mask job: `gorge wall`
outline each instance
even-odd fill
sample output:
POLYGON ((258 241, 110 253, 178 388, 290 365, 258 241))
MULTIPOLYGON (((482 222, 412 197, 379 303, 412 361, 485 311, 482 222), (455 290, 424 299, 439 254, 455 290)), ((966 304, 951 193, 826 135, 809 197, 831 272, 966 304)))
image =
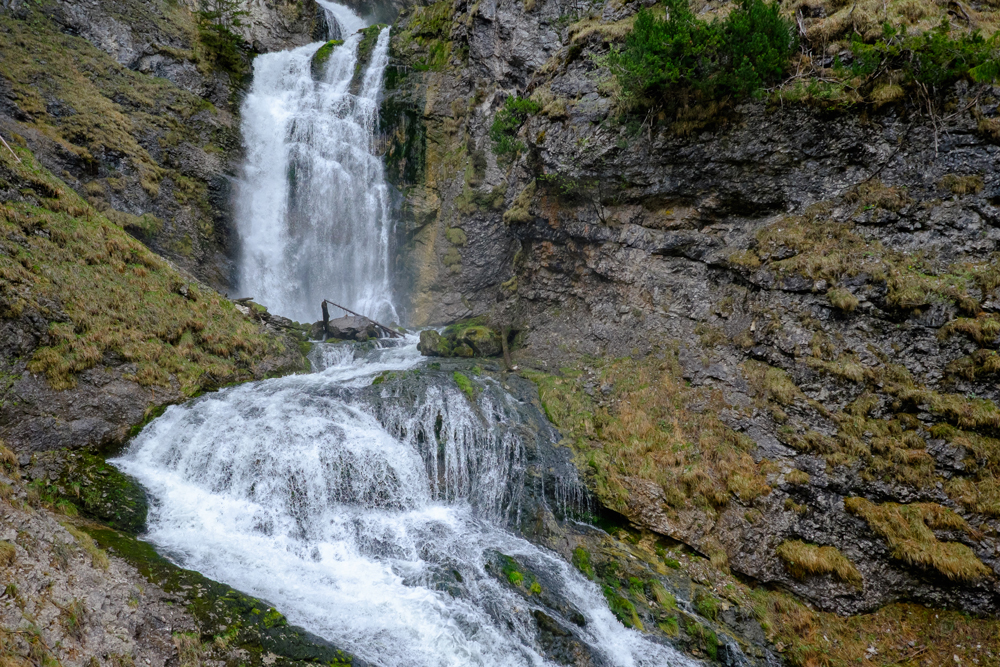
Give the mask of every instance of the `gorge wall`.
MULTIPOLYGON (((628 32, 639 3, 471 2, 457 1, 406 8, 394 32, 383 114, 388 172, 403 194, 404 244, 399 266, 413 286, 409 310, 414 324, 440 324, 477 316, 518 333, 514 362, 534 369, 548 414, 567 436, 601 501, 639 527, 680 541, 745 578, 793 592, 823 610, 855 615, 900 600, 993 616, 1000 604, 996 481, 998 410, 996 400, 998 198, 996 88, 958 83, 933 113, 900 95, 889 103, 767 92, 763 101, 625 113, 605 56, 628 32), (518 95, 536 103, 515 134, 522 147, 515 157, 497 156, 490 131, 507 97, 518 95)), ((798 15, 803 36, 840 9, 815 3, 798 15)))

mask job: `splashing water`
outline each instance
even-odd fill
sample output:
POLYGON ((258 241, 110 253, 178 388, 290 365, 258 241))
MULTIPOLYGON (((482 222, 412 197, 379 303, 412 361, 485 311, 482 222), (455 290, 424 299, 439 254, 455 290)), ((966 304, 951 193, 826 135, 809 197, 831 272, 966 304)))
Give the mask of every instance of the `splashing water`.
POLYGON ((566 600, 587 619, 582 629, 561 617, 556 621, 574 629, 599 664, 629 666, 691 664, 674 651, 622 626, 611 613, 598 588, 562 559, 503 529, 517 512, 526 484, 526 457, 542 437, 555 441, 555 432, 531 427, 527 415, 538 415, 491 380, 480 379, 477 400, 471 402, 446 373, 420 369, 420 383, 372 385, 373 378, 391 368, 398 373, 421 365, 412 336, 403 346, 376 350, 356 359, 348 346, 316 346, 320 372, 238 386, 169 409, 138 436, 126 454, 113 462, 142 483, 154 499, 147 538, 186 566, 275 604, 292 621, 377 665, 416 667, 549 665, 538 646, 532 606, 489 572, 489 560, 497 552, 514 557, 546 581, 546 590, 566 600))
POLYGON ((241 293, 267 305, 275 313, 303 322, 318 320, 320 303, 325 298, 378 320, 399 321, 392 300, 389 267, 391 228, 388 193, 381 158, 371 153, 383 75, 388 59, 389 29, 382 29, 364 71, 358 76, 358 49, 364 22, 344 6, 322 1, 333 34, 344 38, 344 43, 334 48, 324 67, 313 67, 313 57, 323 44, 317 43, 289 51, 258 56, 254 62, 254 82, 242 109, 244 140, 247 154, 242 178, 237 187, 236 214, 241 253, 237 283, 241 293))

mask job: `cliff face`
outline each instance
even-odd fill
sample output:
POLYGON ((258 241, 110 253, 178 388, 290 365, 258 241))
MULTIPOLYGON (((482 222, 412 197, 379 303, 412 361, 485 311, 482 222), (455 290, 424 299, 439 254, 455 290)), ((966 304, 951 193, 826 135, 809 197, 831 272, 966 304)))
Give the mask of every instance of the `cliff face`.
POLYGON ((995 481, 1000 419, 996 389, 998 200, 995 88, 957 86, 933 115, 908 103, 857 105, 755 102, 719 109, 682 107, 679 112, 619 113, 613 78, 601 61, 638 7, 613 3, 581 9, 565 2, 442 3, 408 9, 395 29, 383 116, 389 172, 403 194, 405 268, 412 285, 410 317, 421 325, 481 315, 520 334, 515 361, 539 369, 543 403, 577 450, 601 501, 642 528, 677 539, 747 578, 794 592, 820 609, 853 615, 902 599, 993 615, 1000 607, 995 481), (530 96, 537 105, 512 137, 523 146, 514 158, 497 157, 490 129, 510 95, 530 96))

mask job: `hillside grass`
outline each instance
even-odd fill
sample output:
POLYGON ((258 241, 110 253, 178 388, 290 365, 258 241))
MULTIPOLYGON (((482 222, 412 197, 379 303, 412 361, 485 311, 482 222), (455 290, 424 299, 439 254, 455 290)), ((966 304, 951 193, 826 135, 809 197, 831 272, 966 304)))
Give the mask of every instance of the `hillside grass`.
POLYGON ((47 334, 28 362, 28 371, 44 375, 55 390, 74 387, 77 374, 110 359, 132 364, 131 378, 143 386, 170 386, 173 382, 185 396, 229 382, 253 378, 256 365, 269 355, 282 353, 283 343, 240 314, 232 303, 212 291, 201 291, 161 259, 106 218, 36 162, 29 150, 17 149, 21 164, 5 148, 0 154, 0 187, 5 201, 0 206, 0 318, 16 318, 36 312, 49 321, 47 334))
MULTIPOLYGON (((83 183, 81 191, 91 204, 141 238, 150 239, 162 229, 162 221, 112 210, 127 192, 133 202, 145 195, 149 201, 182 212, 184 217, 193 219, 198 237, 211 244, 215 231, 207 183, 179 164, 172 152, 178 148, 199 147, 211 156, 236 145, 239 137, 224 111, 220 111, 207 100, 182 89, 166 79, 132 71, 83 38, 68 34, 44 11, 44 2, 37 9, 27 5, 17 18, 10 13, 0 14, 0 76, 9 84, 9 97, 22 123, 49 139, 64 153, 83 183)), ((189 45, 185 49, 153 44, 165 57, 193 62, 204 75, 211 75, 213 59, 199 39, 195 17, 180 5, 153 3, 145 6, 143 17, 124 17, 135 22, 154 22, 177 43, 189 45)), ((196 239, 170 239, 168 252, 187 257, 197 245, 196 239)), ((128 2, 109 9, 112 13, 130 9, 128 2)))
POLYGON ((538 385, 540 398, 549 419, 565 434, 579 456, 601 501, 614 510, 625 513, 629 504, 629 477, 652 481, 660 487, 670 508, 696 507, 713 513, 735 499, 746 504, 772 491, 767 482, 768 464, 756 464, 751 455, 755 444, 745 436, 734 431, 720 421, 716 411, 722 407, 722 396, 688 387, 681 376, 679 364, 672 351, 640 359, 592 360, 590 372, 577 368, 564 368, 559 375, 530 371, 522 373, 538 385), (607 389, 607 398, 595 399, 587 391, 602 397, 607 389))

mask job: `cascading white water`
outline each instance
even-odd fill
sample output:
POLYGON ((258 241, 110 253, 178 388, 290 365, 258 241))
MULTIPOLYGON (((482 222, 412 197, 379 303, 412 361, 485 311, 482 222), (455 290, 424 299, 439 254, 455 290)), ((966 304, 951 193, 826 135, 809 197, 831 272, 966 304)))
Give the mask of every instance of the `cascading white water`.
POLYGON ((153 497, 148 539, 189 567, 275 604, 290 620, 377 665, 387 667, 548 665, 537 646, 532 606, 489 573, 487 562, 496 551, 514 557, 547 581, 546 588, 567 601, 587 619, 578 632, 601 664, 665 666, 691 664, 676 652, 622 626, 612 614, 598 588, 559 557, 504 530, 505 518, 515 512, 528 449, 533 447, 515 399, 489 381, 473 405, 446 373, 436 382, 425 380, 421 391, 372 387, 373 377, 384 371, 412 369, 421 363, 412 337, 405 346, 379 350, 357 360, 348 346, 322 346, 313 358, 325 371, 233 387, 169 409, 143 431, 116 465, 137 478, 153 497))
POLYGON ((240 248, 238 291, 268 306, 271 311, 298 321, 309 322, 319 319, 320 302, 325 298, 381 321, 399 321, 391 297, 390 264, 391 225, 388 195, 381 158, 372 151, 383 74, 388 61, 389 29, 382 30, 358 84, 356 74, 363 21, 345 7, 321 0, 334 34, 343 38, 317 76, 311 62, 321 42, 288 51, 261 55, 254 60, 254 81, 241 110, 246 156, 242 179, 237 183, 236 216, 240 248), (358 94, 351 93, 353 80, 358 94))

